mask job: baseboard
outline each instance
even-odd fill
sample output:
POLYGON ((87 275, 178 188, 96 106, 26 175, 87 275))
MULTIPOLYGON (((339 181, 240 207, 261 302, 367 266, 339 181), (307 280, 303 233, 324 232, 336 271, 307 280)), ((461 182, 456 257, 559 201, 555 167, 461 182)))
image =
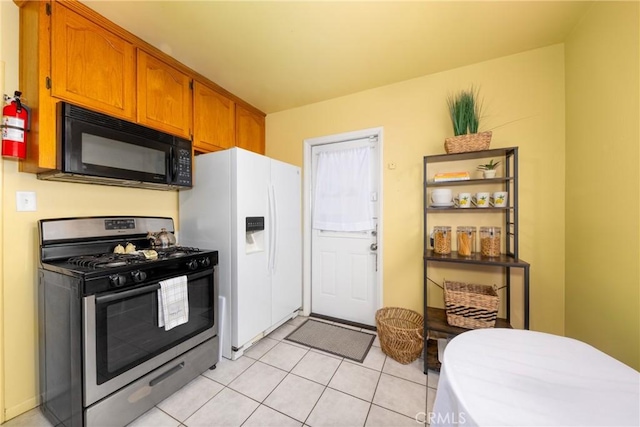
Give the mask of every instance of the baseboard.
POLYGON ((18 405, 14 406, 10 408, 5 408, 5 422, 10 420, 39 406, 38 399, 34 397, 18 405))

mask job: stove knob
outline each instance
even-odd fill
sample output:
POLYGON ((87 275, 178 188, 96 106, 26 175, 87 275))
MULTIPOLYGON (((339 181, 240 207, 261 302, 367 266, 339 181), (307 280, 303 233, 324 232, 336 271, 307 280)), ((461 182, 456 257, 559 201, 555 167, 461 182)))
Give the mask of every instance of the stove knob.
POLYGON ((126 284, 126 277, 122 275, 114 274, 109 276, 109 280, 110 282, 112 287, 120 287, 126 284))
POLYGON ((139 283, 145 280, 147 276, 147 274, 143 271, 137 270, 130 272, 132 279, 133 277, 134 282, 139 283))
POLYGON ((210 266, 210 262, 211 263, 209 258, 202 258, 198 260, 200 261, 199 262, 200 266, 205 267, 206 267, 210 266))
POLYGON ((194 259, 189 261, 188 260, 187 264, 186 264, 189 270, 196 270, 198 267, 198 261, 194 259))

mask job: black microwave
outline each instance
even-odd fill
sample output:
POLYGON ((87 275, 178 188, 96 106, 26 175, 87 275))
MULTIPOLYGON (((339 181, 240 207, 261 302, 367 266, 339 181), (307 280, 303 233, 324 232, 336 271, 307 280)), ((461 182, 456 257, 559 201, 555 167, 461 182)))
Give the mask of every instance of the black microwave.
POLYGON ((57 161, 58 169, 37 174, 39 179, 169 190, 192 187, 192 145, 191 141, 123 120, 92 111, 64 102, 59 102, 57 106, 57 161))

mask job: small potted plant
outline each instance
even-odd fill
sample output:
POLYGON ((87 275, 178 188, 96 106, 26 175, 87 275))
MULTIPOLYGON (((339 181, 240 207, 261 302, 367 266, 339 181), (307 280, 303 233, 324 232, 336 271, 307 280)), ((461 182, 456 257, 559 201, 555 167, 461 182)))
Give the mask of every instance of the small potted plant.
POLYGON ((478 165, 477 169, 483 171, 483 178, 487 179, 494 178, 495 178, 497 170, 497 168, 500 163, 500 161, 494 162, 492 158, 489 163, 480 165, 478 165))
POLYGON ((489 148, 492 133, 491 131, 479 132, 479 125, 481 117, 482 107, 482 101, 479 97, 479 89, 472 87, 468 90, 463 90, 455 94, 449 95, 447 101, 449 113, 452 123, 455 137, 445 138, 445 150, 448 154, 464 152, 485 150, 489 148))

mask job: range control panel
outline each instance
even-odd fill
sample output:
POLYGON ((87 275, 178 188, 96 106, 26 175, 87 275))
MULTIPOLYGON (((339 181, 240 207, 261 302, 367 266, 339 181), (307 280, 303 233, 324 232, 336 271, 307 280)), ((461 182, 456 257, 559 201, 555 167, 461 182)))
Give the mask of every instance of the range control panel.
POLYGON ((131 229, 135 229, 135 219, 108 219, 104 221, 105 225, 105 230, 114 230, 131 229))

